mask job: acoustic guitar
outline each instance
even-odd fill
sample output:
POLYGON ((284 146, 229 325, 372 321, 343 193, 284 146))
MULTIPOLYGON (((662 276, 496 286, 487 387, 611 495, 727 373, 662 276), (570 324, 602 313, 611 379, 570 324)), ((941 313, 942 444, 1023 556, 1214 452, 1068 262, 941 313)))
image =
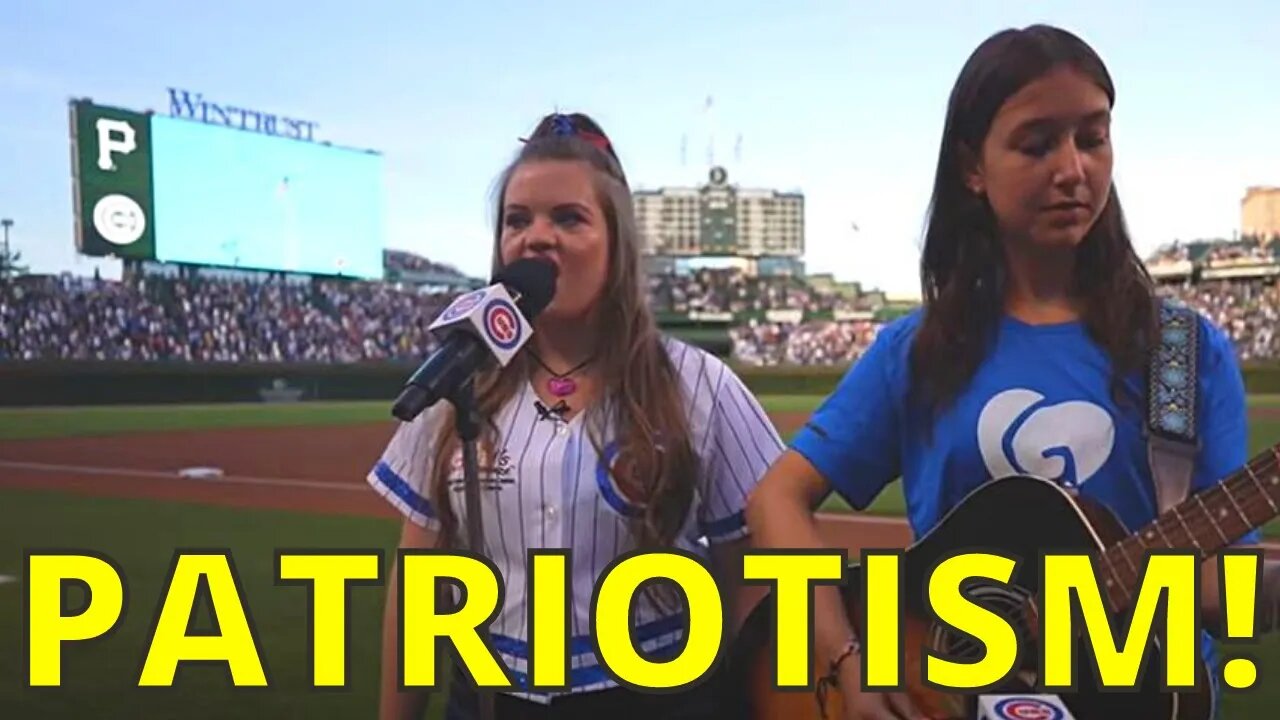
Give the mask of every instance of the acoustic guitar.
MULTIPOLYGON (((1133 534, 1107 508, 1040 478, 1015 475, 986 483, 967 496, 932 530, 906 549, 902 558, 904 621, 904 691, 928 718, 948 720, 973 717, 977 695, 945 692, 922 682, 925 652, 957 662, 978 661, 985 651, 977 640, 937 621, 927 609, 927 572, 943 559, 969 548, 1021 558, 1038 558, 1041 553, 1088 553, 1094 556, 1102 598, 1114 622, 1132 605, 1140 588, 1144 554, 1149 550, 1196 550, 1202 558, 1211 557, 1280 513, 1280 442, 1225 479, 1188 498, 1133 534)), ((1141 686, 1128 692, 1102 688, 1088 641, 1082 635, 1076 644, 1075 691, 1056 691, 1077 719, 1211 720, 1214 698, 1207 667, 1201 661, 1195 689, 1161 689, 1163 654, 1159 639, 1154 636, 1147 650, 1141 686)), ((842 699, 836 688, 824 693, 825 701, 813 690, 776 688, 774 684, 774 605, 769 594, 753 609, 730 650, 728 671, 745 694, 736 710, 753 720, 809 720, 842 718, 842 699)), ((1037 603, 1041 588, 1038 562, 1021 562, 1008 584, 967 585, 966 598, 1008 620, 1019 637, 1019 664, 1004 687, 986 690, 991 693, 1037 693, 1039 646, 1037 603)), ((863 634, 858 604, 862 578, 858 562, 849 563, 842 591, 847 614, 856 633, 863 634)), ((813 657, 814 679, 827 669, 828 658, 813 657)))

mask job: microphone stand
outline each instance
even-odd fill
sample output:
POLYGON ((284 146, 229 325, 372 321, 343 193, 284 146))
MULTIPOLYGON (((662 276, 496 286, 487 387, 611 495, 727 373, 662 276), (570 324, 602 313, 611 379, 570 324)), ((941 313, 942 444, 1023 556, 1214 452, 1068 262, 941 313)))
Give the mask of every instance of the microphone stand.
MULTIPOLYGON (((467 546, 470 551, 483 556, 484 549, 479 487, 479 469, 477 443, 481 428, 475 405, 474 380, 469 376, 448 398, 455 408, 455 427, 462 444, 467 535, 467 546)), ((494 720, 495 715, 493 690, 476 687, 481 720, 494 720)), ((488 625, 482 625, 478 630, 481 641, 490 646, 490 635, 488 625)))

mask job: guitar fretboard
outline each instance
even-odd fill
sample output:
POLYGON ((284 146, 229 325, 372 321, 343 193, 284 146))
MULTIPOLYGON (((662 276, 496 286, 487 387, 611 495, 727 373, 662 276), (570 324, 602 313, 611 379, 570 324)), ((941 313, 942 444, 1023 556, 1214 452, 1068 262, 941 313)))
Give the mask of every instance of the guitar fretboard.
POLYGON ((1127 608, 1135 598, 1140 587, 1145 553, 1150 550, 1194 550, 1203 558, 1211 556, 1232 544, 1252 530, 1280 515, 1280 443, 1254 457, 1240 470, 1214 486, 1189 497, 1132 535, 1106 549, 1100 557, 1101 581, 1114 609, 1127 608))

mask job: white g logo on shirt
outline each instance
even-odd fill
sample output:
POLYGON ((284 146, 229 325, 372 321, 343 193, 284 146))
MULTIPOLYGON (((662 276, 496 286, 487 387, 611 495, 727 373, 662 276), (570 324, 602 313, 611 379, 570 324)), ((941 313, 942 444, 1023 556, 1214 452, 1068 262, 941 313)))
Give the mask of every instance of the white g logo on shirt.
POLYGON ((1115 427, 1110 415, 1098 405, 1085 401, 1069 401, 1054 405, 1035 406, 1044 400, 1044 396, 1032 390, 1016 388, 1001 392, 989 400, 980 414, 977 427, 978 445, 988 472, 995 478, 1018 474, 1027 474, 1061 482, 1064 486, 1075 487, 1084 484, 1105 464, 1114 446, 1115 427), (1074 473, 1068 473, 1069 467, 1065 455, 1073 461, 1074 473))

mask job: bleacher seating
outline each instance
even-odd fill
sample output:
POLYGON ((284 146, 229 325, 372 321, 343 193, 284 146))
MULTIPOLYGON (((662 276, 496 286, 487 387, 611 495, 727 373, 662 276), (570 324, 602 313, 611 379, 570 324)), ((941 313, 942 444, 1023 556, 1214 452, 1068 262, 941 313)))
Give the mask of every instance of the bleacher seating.
MULTIPOLYGON (((420 359, 435 346, 425 327, 461 289, 443 289, 427 284, 290 279, 168 273, 134 278, 121 282, 72 277, 28 276, 0 285, 0 361, 55 359, 209 362, 256 361, 345 362, 420 359)), ((721 323, 730 337, 734 360, 749 364, 841 365, 855 361, 872 342, 886 317, 884 294, 826 281, 812 286, 796 277, 753 277, 736 268, 704 268, 692 272, 650 276, 650 303, 659 317, 721 323)), ((1280 268, 1276 253, 1280 246, 1244 240, 1174 243, 1157 250, 1148 261, 1163 294, 1177 297, 1205 313, 1231 336, 1243 361, 1280 359, 1280 342, 1273 328, 1280 317, 1280 268)), ((462 277, 455 270, 412 254, 393 254, 388 261, 405 264, 403 269, 462 277)))

